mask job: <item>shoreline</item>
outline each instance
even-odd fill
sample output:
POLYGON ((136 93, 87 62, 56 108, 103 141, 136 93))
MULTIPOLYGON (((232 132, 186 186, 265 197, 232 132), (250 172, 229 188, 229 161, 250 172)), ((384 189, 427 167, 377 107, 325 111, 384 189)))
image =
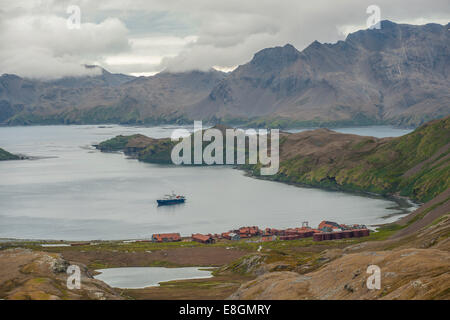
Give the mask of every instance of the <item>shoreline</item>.
POLYGON ((285 181, 281 181, 276 179, 272 179, 268 177, 253 175, 249 169, 239 167, 235 166, 234 169, 238 170, 243 171, 245 176, 252 178, 280 183, 294 186, 304 188, 316 189, 325 191, 334 192, 343 192, 349 194, 375 199, 380 199, 389 200, 395 202, 398 206, 387 208, 388 209, 393 209, 401 210, 401 213, 393 213, 382 218, 387 217, 394 215, 408 214, 414 211, 420 207, 423 203, 416 202, 413 200, 407 197, 394 194, 383 195, 362 190, 351 190, 337 186, 335 188, 323 186, 318 186, 300 183, 285 181), (412 211, 408 210, 408 208, 416 208, 412 211))
MULTIPOLYGON (((14 243, 16 242, 38 244, 45 248, 47 243, 51 247, 76 246, 80 243, 84 243, 83 245, 95 246, 96 245, 108 243, 118 243, 122 244, 135 243, 153 243, 150 238, 116 239, 80 239, 76 240, 64 239, 44 239, 10 238, 0 238, 0 249, 2 244, 14 243)), ((404 212, 398 213, 392 213, 382 217, 384 220, 394 216, 399 216, 395 221, 377 224, 367 224, 368 228, 376 232, 379 227, 387 226, 395 223, 410 214, 414 213, 420 207, 415 207, 415 209, 410 211, 408 208, 412 208, 413 206, 406 207, 402 205, 400 201, 405 199, 395 198, 390 199, 382 197, 383 196, 377 197, 372 196, 371 198, 380 199, 398 200, 399 202, 395 201, 398 206, 386 208, 386 209, 397 210, 401 210, 404 212)), ((182 240, 190 239, 190 236, 181 236, 182 240)), ((332 192, 337 190, 324 190, 332 192)), ((289 228, 294 228, 297 226, 290 226, 289 228)), ((354 194, 357 195, 364 196, 360 194, 354 194)))
MULTIPOLYGON (((236 166, 230 167, 243 172, 244 176, 262 180, 275 182, 302 188, 308 188, 331 192, 341 192, 353 195, 374 199, 379 199, 392 201, 396 203, 396 206, 385 208, 389 210, 398 210, 401 212, 393 212, 382 217, 384 220, 394 216, 399 216, 395 221, 377 224, 368 225, 366 226, 374 227, 375 232, 380 227, 392 224, 419 209, 422 204, 415 202, 407 197, 393 194, 391 195, 383 195, 360 190, 347 190, 339 187, 333 188, 321 186, 315 186, 306 184, 284 181, 253 175, 250 170, 236 166)), ((66 244, 84 242, 105 243, 109 242, 114 243, 118 242, 122 243, 131 242, 151 242, 149 238, 119 239, 84 239, 78 240, 56 239, 38 239, 16 238, 0 238, 0 246, 2 243, 17 242, 27 242, 47 244, 66 244)), ((190 238, 187 236, 182 236, 182 238, 190 238)))
MULTIPOLYGON (((231 168, 240 170, 244 172, 244 176, 264 180, 283 183, 287 185, 291 185, 302 188, 312 188, 325 191, 329 191, 342 192, 347 194, 360 196, 368 198, 388 200, 396 203, 396 205, 384 208, 387 210, 391 210, 395 212, 388 212, 380 218, 387 219, 394 217, 399 217, 394 221, 384 222, 376 225, 372 224, 367 226, 373 226, 377 227, 391 224, 404 217, 404 216, 413 212, 419 207, 420 203, 416 203, 411 199, 394 194, 386 195, 378 194, 361 190, 350 190, 344 187, 338 185, 334 186, 327 186, 313 185, 279 180, 275 177, 254 175, 251 170, 241 166, 230 166, 231 168)), ((67 242, 100 241, 104 242, 107 241, 148 240, 148 238, 124 239, 79 239, 75 240, 57 239, 37 239, 15 238, 9 239, 0 239, 0 243, 5 242, 20 241, 25 242, 29 241, 34 242, 51 242, 64 243, 60 240, 67 242)), ((63 124, 59 126, 67 126, 63 124)), ((121 124, 117 124, 118 126, 122 126, 121 124)), ((27 158, 32 160, 32 157, 27 158)), ((145 163, 147 161, 141 161, 145 163)))
MULTIPOLYGON (((312 126, 307 125, 303 126, 285 126, 278 128, 273 128, 269 126, 249 126, 245 123, 240 124, 238 123, 220 123, 204 122, 202 126, 213 126, 219 124, 224 125, 228 125, 234 128, 246 129, 251 128, 261 129, 266 128, 278 129, 281 131, 302 129, 313 130, 320 128, 327 128, 331 130, 342 128, 363 128, 380 126, 381 127, 389 127, 397 129, 404 129, 413 130, 419 127, 417 126, 405 126, 387 123, 379 124, 357 124, 341 125, 325 124, 321 126, 314 125, 312 126)), ((168 126, 181 127, 192 126, 193 121, 184 123, 169 122, 159 123, 117 123, 44 123, 18 124, 7 124, 1 123, 0 128, 28 127, 51 126, 100 126, 98 127, 107 126, 114 126, 114 125, 126 127, 145 127, 143 128, 168 126)))

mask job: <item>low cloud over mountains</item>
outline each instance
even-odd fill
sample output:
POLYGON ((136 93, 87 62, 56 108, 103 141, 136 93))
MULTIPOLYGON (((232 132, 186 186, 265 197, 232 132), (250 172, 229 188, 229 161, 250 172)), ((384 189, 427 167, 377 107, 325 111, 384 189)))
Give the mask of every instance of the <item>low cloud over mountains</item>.
POLYGON ((289 44, 283 46, 264 49, 256 53, 250 61, 227 74, 217 71, 163 72, 151 77, 133 77, 121 74, 114 74, 98 67, 82 67, 95 75, 80 77, 67 77, 55 80, 33 80, 7 74, 0 77, 0 122, 8 124, 62 123, 184 123, 199 119, 214 122, 276 127, 297 126, 392 124, 415 126, 434 118, 438 118, 450 113, 449 73, 450 63, 450 42, 449 25, 429 24, 420 26, 381 21, 382 29, 364 30, 349 34, 345 41, 339 41, 333 44, 325 44, 315 41, 302 51, 289 44))

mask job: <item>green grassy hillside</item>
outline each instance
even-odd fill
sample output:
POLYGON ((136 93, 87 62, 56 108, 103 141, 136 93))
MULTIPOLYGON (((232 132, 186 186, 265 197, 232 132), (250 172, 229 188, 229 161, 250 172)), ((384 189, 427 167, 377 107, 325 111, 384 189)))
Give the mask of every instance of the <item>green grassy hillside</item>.
POLYGON ((102 142, 97 146, 97 148, 104 152, 108 152, 121 151, 125 148, 128 142, 132 139, 138 135, 134 135, 126 136, 120 135, 102 142))
POLYGON ((0 161, 5 160, 16 160, 20 159, 20 157, 15 155, 8 152, 3 149, 0 148, 0 161))
MULTIPOLYGON (((398 193, 416 200, 423 201, 430 200, 438 194, 450 187, 450 117, 430 122, 420 127, 411 133, 401 137, 380 139, 333 133, 325 134, 310 132, 298 133, 307 140, 297 152, 292 152, 292 148, 298 148, 290 135, 280 141, 280 169, 277 175, 270 178, 275 180, 350 190, 359 190, 384 194, 398 193)), ((256 166, 250 168, 256 176, 260 168, 256 166)))

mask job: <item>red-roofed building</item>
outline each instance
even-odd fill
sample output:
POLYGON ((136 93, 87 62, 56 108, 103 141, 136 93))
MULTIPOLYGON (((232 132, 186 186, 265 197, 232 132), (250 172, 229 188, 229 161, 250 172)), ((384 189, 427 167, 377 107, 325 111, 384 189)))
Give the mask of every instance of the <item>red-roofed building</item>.
POLYGON ((261 237, 261 241, 263 242, 274 241, 276 240, 276 236, 274 235, 264 235, 261 237))
POLYGON ((238 233, 240 237, 241 238, 247 238, 257 236, 261 234, 261 230, 256 226, 252 226, 250 227, 243 227, 239 228, 238 233))
POLYGON ((198 242, 208 244, 214 243, 215 241, 215 239, 210 235, 197 234, 199 233, 195 234, 192 234, 192 240, 198 242))
POLYGON ((224 232, 226 233, 222 233, 222 238, 229 240, 234 240, 232 241, 240 240, 240 238, 239 234, 238 234, 231 232, 224 232))
POLYGON ((318 229, 324 232, 341 231, 341 229, 340 225, 335 222, 329 221, 323 221, 319 224, 318 229))
POLYGON ((181 241, 181 237, 179 233, 166 233, 164 234, 153 234, 152 237, 152 241, 155 242, 172 242, 181 241))

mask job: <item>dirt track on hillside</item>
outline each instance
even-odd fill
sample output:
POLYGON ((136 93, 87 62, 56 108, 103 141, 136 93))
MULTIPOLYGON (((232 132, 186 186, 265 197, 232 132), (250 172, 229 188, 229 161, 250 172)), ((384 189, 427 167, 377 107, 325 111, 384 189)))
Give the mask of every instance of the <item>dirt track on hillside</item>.
POLYGON ((423 205, 413 213, 396 222, 401 225, 404 225, 416 217, 422 215, 426 210, 430 210, 425 216, 420 219, 421 220, 416 221, 406 228, 401 230, 391 237, 391 239, 398 239, 405 236, 410 235, 416 232, 430 224, 441 216, 445 214, 450 213, 450 189, 448 189, 436 197, 432 200, 423 205), (443 203, 433 210, 430 209, 434 206, 440 204, 441 202, 443 203))

